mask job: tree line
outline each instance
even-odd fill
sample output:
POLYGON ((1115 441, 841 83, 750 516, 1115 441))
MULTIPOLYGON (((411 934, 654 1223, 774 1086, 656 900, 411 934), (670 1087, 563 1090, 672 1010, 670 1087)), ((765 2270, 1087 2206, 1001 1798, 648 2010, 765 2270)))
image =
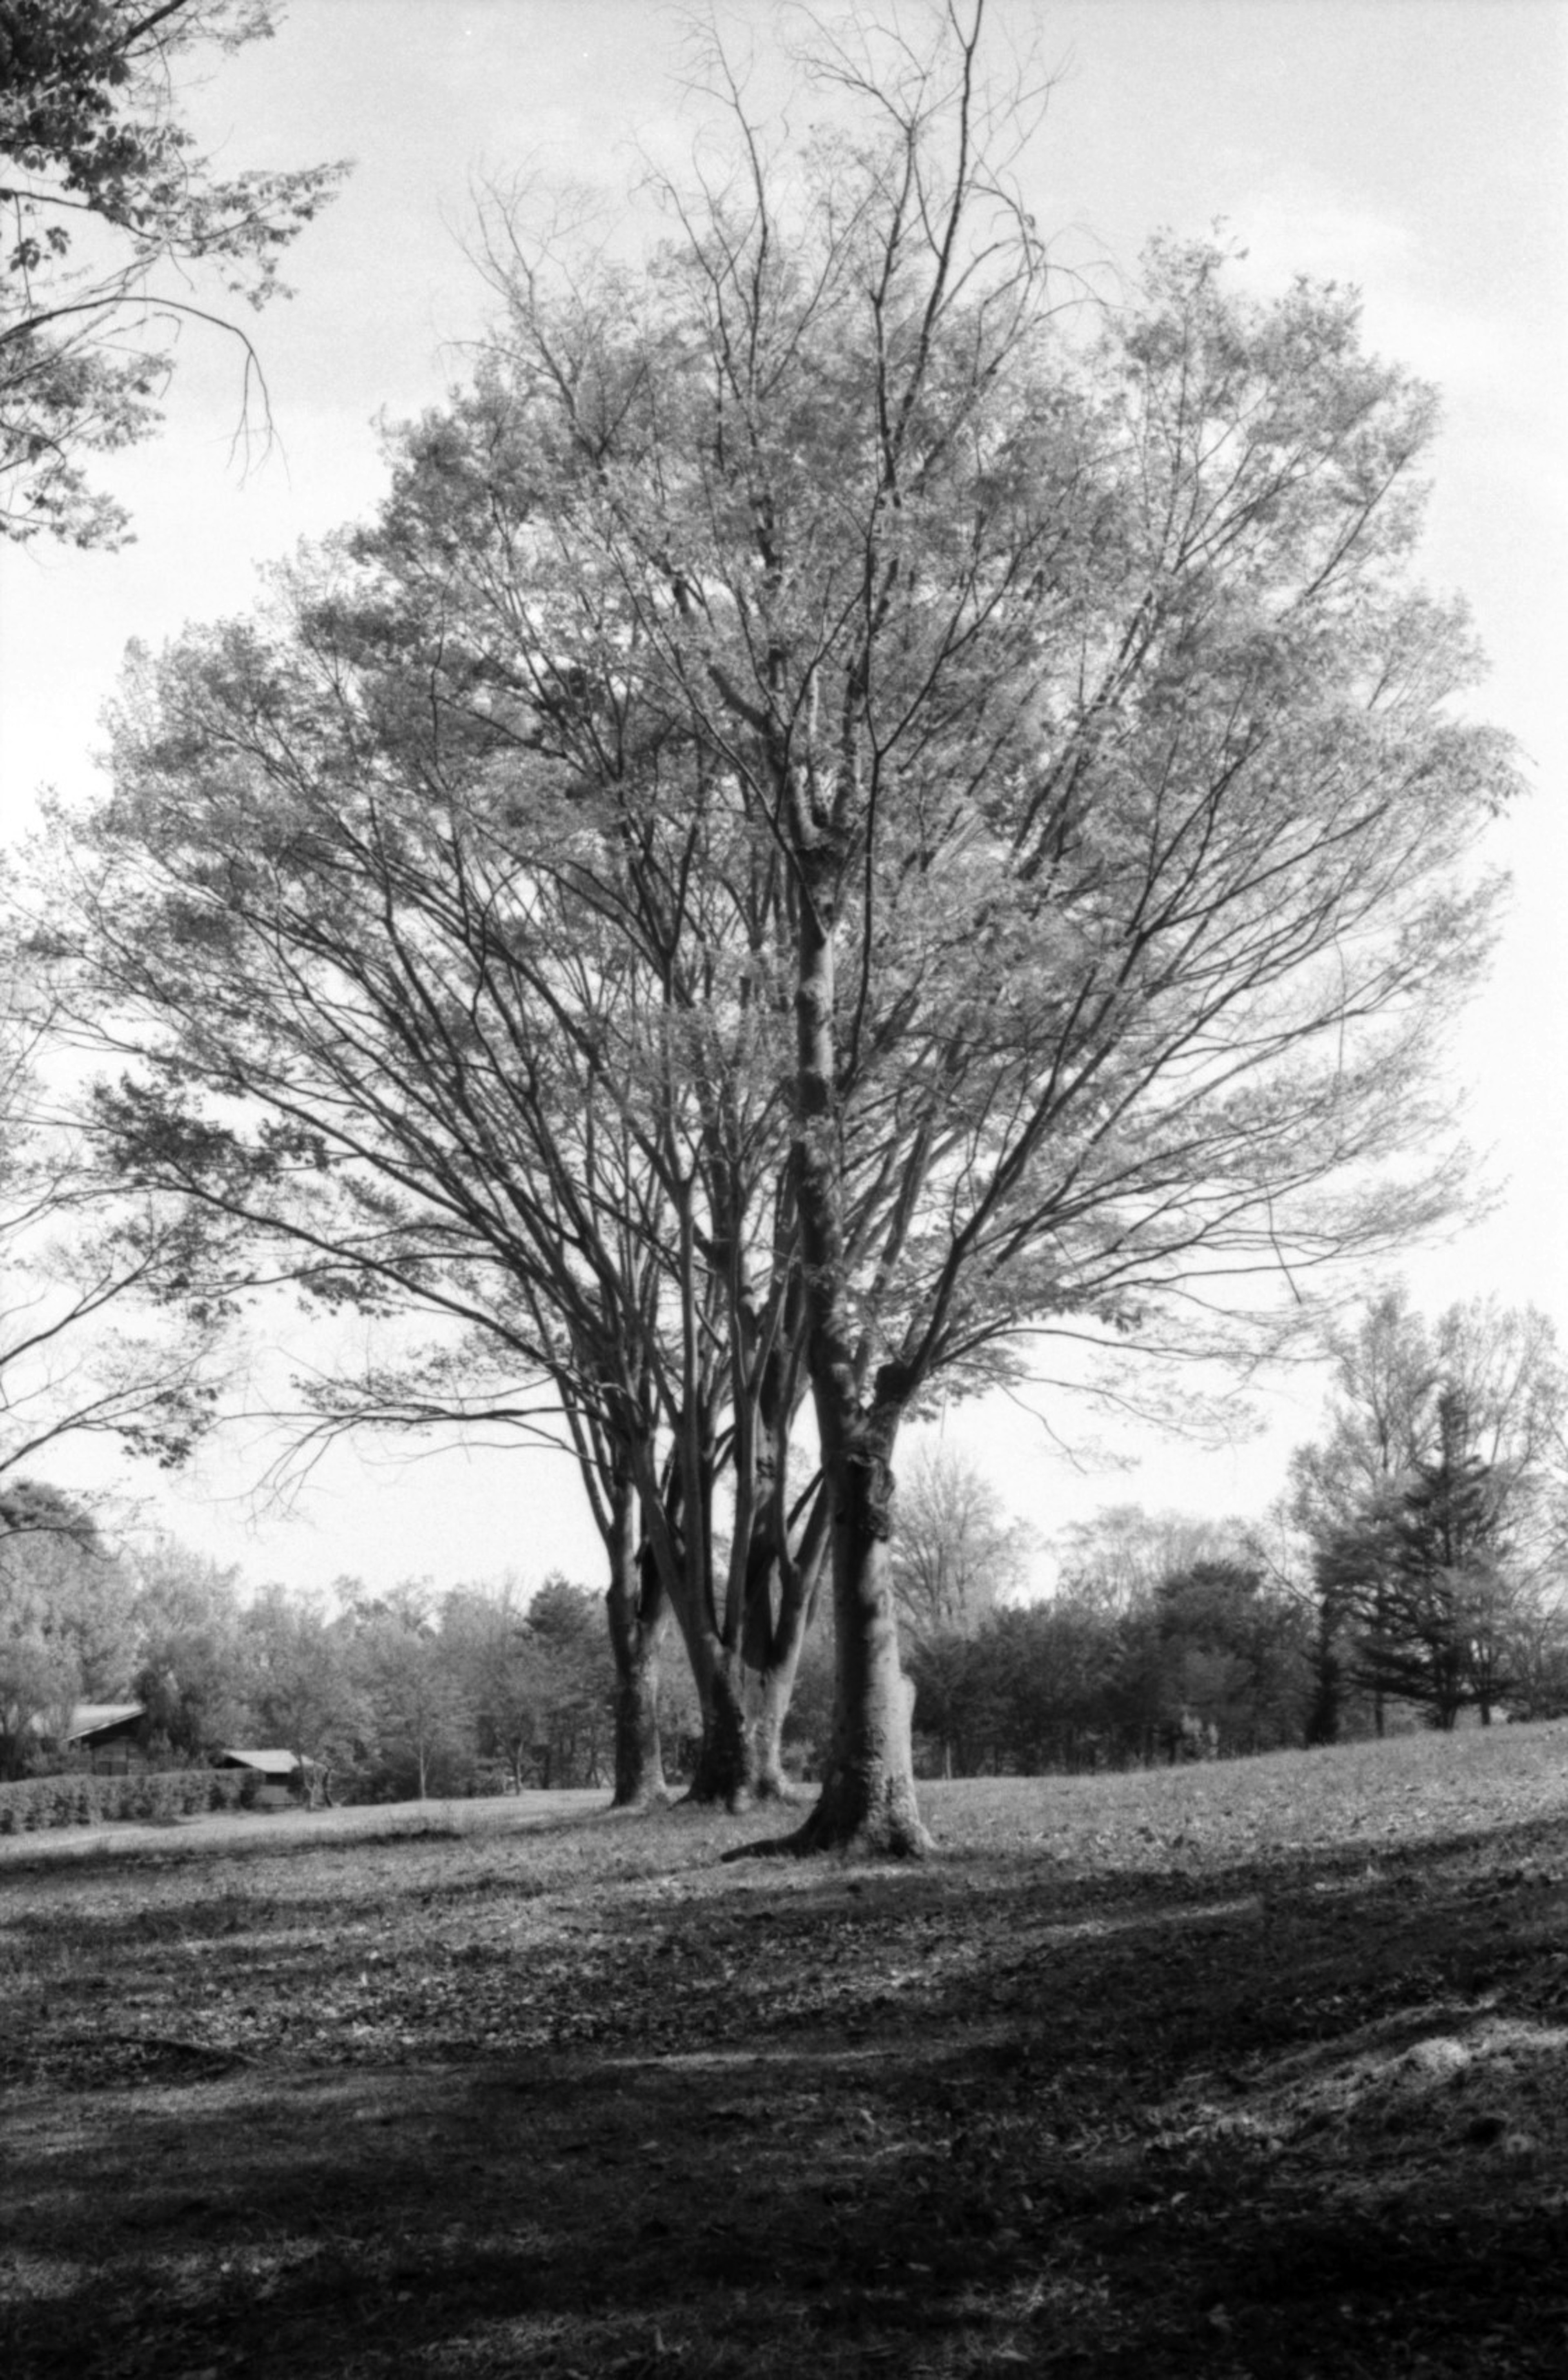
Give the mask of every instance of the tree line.
MULTIPOLYGON (((821 127, 804 146, 754 118, 720 54, 734 173, 656 190, 663 222, 638 255, 576 249, 513 205, 485 221, 495 325, 470 384, 393 439, 392 492, 371 516, 277 575, 267 604, 133 660, 115 722, 112 783, 79 815, 56 810, 18 965, 101 1073, 77 1123, 83 1165, 141 1202, 116 1228, 115 1258, 200 1332, 282 1285, 318 1306, 397 1321, 387 1356, 318 1390, 322 1431, 504 1425, 566 1439, 603 1547, 614 1690, 614 1797, 632 1806, 662 1791, 662 1678, 687 1670, 700 1715, 693 1791, 729 1803, 783 1787, 784 1723, 818 1601, 833 1609, 834 1698, 818 1801, 793 1846, 919 1851, 909 1683, 898 1642, 896 1454, 930 1403, 1034 1374, 1056 1343, 1220 1355, 1259 1338, 1256 1277, 1384 1253, 1463 1206, 1463 1163, 1432 1086, 1439 1033, 1484 959, 1497 893, 1473 847, 1516 783, 1506 741, 1453 707, 1479 665, 1462 607, 1427 595, 1413 573, 1433 393, 1362 348, 1354 294, 1305 281, 1259 301, 1212 243, 1159 239, 1115 293, 1059 272, 1012 175, 1039 93, 986 79, 984 1, 945 13, 924 52, 870 22, 816 38, 798 64, 821 127)), ((173 1451, 198 1388, 176 1383, 173 1451)), ((1366 1560, 1328 1640, 1356 1619, 1366 1560)))
POLYGON ((925 1761, 943 1773, 1034 1771, 1244 1754, 1382 1733, 1389 1723, 1452 1729, 1467 1711, 1483 1723, 1568 1714, 1568 1381, 1550 1323, 1539 1312, 1468 1300, 1428 1320, 1397 1285, 1381 1292, 1328 1342, 1332 1381, 1322 1435, 1293 1454, 1286 1488, 1267 1514, 1219 1523, 1116 1507, 1064 1536, 1054 1593, 1024 1608, 998 1608, 974 1554, 998 1540, 997 1500, 932 1493, 926 1478, 916 1483, 927 1541, 897 1563, 925 1761), (933 1596, 930 1579, 974 1580, 967 1594, 933 1596))
MULTIPOLYGON (((1336 1337, 1323 1434, 1293 1455, 1286 1488, 1267 1514, 1218 1521, 1112 1505, 1045 1548, 973 1463, 939 1444, 918 1451, 906 1475, 891 1571, 914 1696, 914 1760, 922 1774, 1040 1773, 1244 1755, 1417 1725, 1568 1713, 1568 1489, 1563 1433, 1568 1386, 1552 1330, 1539 1314, 1472 1300, 1427 1321, 1392 1287, 1336 1337), (1040 1561, 1051 1549, 1056 1576, 1045 1594, 1040 1561)), ((10 1487, 0 1504, 0 1767, 11 1775, 51 1765, 47 1745, 79 1700, 137 1700, 140 1753, 152 1763, 201 1763, 226 1744, 284 1748, 310 1764, 321 1791, 388 1798, 613 1782, 618 1682, 601 1596, 555 1577, 536 1589, 406 1584, 379 1596, 346 1578, 329 1600, 273 1586, 245 1596, 237 1576, 163 1538, 143 1555, 115 1552, 85 1512, 46 1487, 10 1487)), ((820 1625, 806 1633, 780 1748, 791 1778, 820 1775, 833 1741, 833 1653, 820 1625)), ((695 1780, 701 1755, 701 1707, 678 1670, 662 1681, 658 1718, 673 1779, 695 1780)))
MULTIPOLYGON (((154 1769, 202 1766, 226 1749, 286 1750, 299 1762, 298 1782, 313 1798, 403 1800, 490 1791, 609 1785, 613 1766, 614 1678, 600 1597, 554 1576, 528 1595, 512 1583, 436 1590, 414 1581, 378 1595, 346 1578, 328 1598, 268 1585, 247 1595, 237 1573, 162 1537, 142 1552, 115 1550, 84 1514, 51 1491, 30 1490, 30 1508, 49 1510, 53 1526, 0 1540, 0 1775, 10 1779, 87 1765, 66 1740, 72 1712, 81 1704, 141 1706, 133 1738, 138 1761, 154 1769)), ((668 1715, 677 1742, 691 1718, 677 1702, 668 1715)))

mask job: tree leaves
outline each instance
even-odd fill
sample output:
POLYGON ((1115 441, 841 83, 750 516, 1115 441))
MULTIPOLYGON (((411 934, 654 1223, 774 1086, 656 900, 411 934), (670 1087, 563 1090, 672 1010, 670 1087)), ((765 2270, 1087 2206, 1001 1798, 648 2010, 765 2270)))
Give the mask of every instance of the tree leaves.
POLYGON ((79 457, 141 440, 157 427, 157 399, 173 368, 167 337, 186 318, 218 323, 238 335, 246 357, 243 426, 247 426, 257 358, 248 336, 203 305, 191 272, 213 273, 221 289, 257 307, 285 289, 276 273, 281 253, 329 200, 343 165, 217 177, 176 115, 174 72, 202 40, 228 51, 273 30, 266 0, 181 0, 149 9, 135 0, 12 0, 0 23, 0 207, 9 220, 11 244, 0 262, 0 535, 22 540, 44 532, 80 546, 117 545, 128 532, 123 508, 91 488, 79 457), (101 239, 85 243, 77 264, 78 217, 85 212, 101 239))

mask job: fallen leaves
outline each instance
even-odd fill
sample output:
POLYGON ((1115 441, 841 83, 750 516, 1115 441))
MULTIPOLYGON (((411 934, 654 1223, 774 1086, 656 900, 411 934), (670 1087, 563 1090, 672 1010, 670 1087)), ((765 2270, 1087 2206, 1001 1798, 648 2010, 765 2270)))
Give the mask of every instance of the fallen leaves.
POLYGON ((1506 1739, 1466 1757, 1465 1794, 1448 1795, 1424 1744, 1347 1757, 1367 1819, 1400 1828, 1369 1864, 1336 1763, 1262 1762, 1200 1779, 992 1780, 940 1793, 948 1847, 917 1871, 719 1867, 735 1826, 687 1812, 637 1825, 394 1840, 9 1875, 0 1911, 0 2059, 32 2086, 53 2230, 99 2279, 58 2299, 58 2363, 43 2356, 38 2313, 12 2368, 65 2373, 111 2341, 121 2375, 232 2365, 264 2299, 269 2351, 305 2380, 349 2374, 657 2370, 830 2380, 879 2367, 952 2379, 1007 2365, 1080 2374, 1393 2369, 1457 2377, 1510 2321, 1517 2372, 1545 2339, 1561 2353, 1568 2127, 1562 2083, 1568 1847, 1556 1774, 1506 1739), (97 2322, 112 2273, 143 2295, 125 2330, 97 2322), (167 2288, 195 2260, 176 2336, 167 2288), (226 2224, 244 2252, 202 2264, 226 2224), (136 2255, 113 2264, 120 2212, 136 2255))

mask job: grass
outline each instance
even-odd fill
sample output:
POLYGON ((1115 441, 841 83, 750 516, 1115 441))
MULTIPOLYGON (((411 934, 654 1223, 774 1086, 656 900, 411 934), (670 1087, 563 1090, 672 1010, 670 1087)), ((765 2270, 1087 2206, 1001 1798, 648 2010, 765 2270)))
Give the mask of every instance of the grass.
POLYGON ((1568 2368, 1568 1732, 1553 1726, 1100 1779, 984 1780, 927 1789, 938 1851, 912 1869, 720 1862, 722 1851, 780 1824, 676 1810, 628 1822, 579 1797, 538 1809, 515 1802, 11 1839, 0 1862, 0 2055, 11 2148, 0 2207, 0 2362, 9 2374, 272 2374, 348 2380, 395 2374, 847 2380, 859 2373, 1259 2375, 1554 2374, 1568 2368))

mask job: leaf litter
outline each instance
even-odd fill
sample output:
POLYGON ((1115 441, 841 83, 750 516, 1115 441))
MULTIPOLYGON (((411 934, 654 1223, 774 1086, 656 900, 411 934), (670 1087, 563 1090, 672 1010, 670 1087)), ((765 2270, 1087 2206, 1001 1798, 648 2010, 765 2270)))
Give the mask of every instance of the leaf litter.
POLYGON ((0 2356, 15 2374, 432 2374, 845 2375, 881 2369, 948 2380, 1003 2368, 1098 2375, 1561 2373, 1568 2359, 1568 1729, 1554 1726, 1133 1777, 978 1780, 927 1791, 940 1848, 916 1868, 719 1864, 722 1850, 781 1824, 675 1809, 639 1821, 508 1803, 448 1809, 426 1830, 208 1823, 143 1858, 52 1855, 45 1840, 0 1865, 0 2073, 9 2088, 0 2356))

